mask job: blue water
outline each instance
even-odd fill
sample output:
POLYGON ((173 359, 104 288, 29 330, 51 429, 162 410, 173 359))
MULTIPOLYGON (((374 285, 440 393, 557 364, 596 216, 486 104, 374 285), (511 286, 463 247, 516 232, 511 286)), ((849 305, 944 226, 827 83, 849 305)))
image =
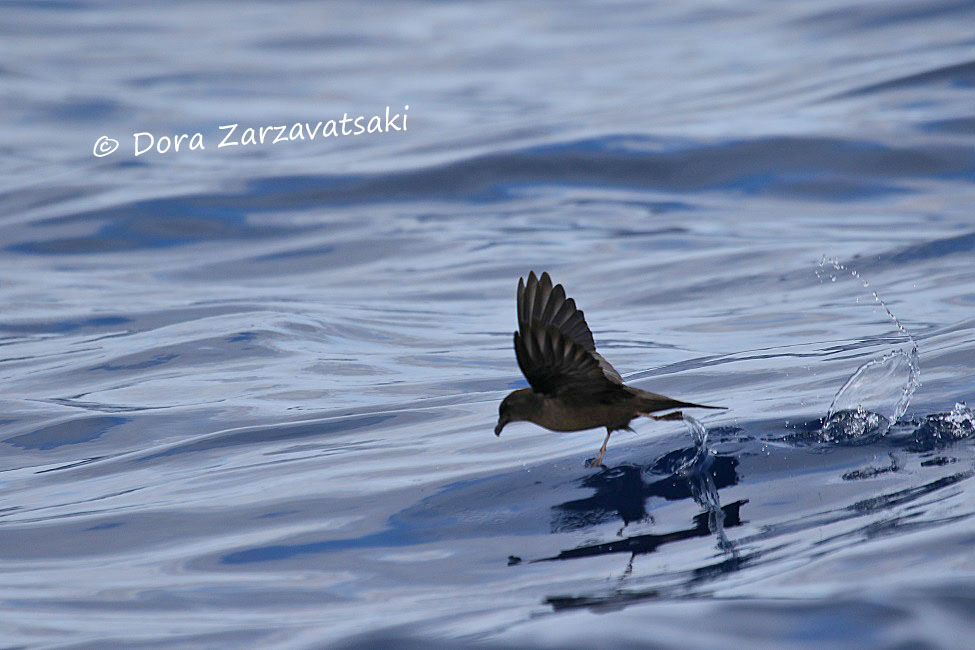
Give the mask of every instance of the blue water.
MULTIPOLYGON (((975 404, 975 3, 830 2, 811 3, 412 3, 48 2, 3 4, 0 39, 0 646, 5 647, 550 647, 968 647, 975 629, 975 439, 965 405, 975 404), (554 434, 522 422, 493 435, 499 399, 523 383, 511 348, 517 280, 531 270, 547 270, 584 309, 601 352, 633 385, 730 410, 698 413, 708 443, 699 448, 685 423, 644 421, 612 438, 602 471, 583 467, 603 440, 600 431, 554 434), (865 365, 912 345, 870 292, 875 291, 917 344, 920 386, 888 432, 823 422, 839 390, 865 365), (220 148, 221 125, 255 128, 407 111, 407 130, 220 148), (134 155, 136 133, 201 135, 206 148, 134 155), (102 135, 121 143, 111 156, 92 155, 102 135), (831 272, 824 256, 858 273, 831 272)), ((904 370, 874 364, 873 384, 836 402, 878 414, 904 391, 904 370)))

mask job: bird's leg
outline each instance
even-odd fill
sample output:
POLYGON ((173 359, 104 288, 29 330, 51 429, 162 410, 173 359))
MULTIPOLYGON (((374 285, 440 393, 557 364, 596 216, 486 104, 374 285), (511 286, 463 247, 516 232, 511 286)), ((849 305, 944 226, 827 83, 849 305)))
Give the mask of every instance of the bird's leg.
POLYGON ((598 454, 596 458, 588 459, 585 464, 586 467, 602 467, 602 460, 606 450, 609 439, 610 439, 611 431, 607 428, 607 433, 598 454))
POLYGON ((648 416, 655 420, 683 420, 683 415, 681 411, 676 411, 671 413, 660 416, 657 416, 648 414, 648 416))

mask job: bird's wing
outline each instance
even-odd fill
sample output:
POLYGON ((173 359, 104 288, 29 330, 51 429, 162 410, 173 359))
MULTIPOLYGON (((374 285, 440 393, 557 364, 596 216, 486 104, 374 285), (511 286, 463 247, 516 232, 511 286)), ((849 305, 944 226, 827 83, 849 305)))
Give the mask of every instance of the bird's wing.
POLYGON ((542 325, 537 321, 520 332, 514 332, 514 346, 519 366, 535 392, 562 398, 609 403, 631 398, 633 393, 620 383, 612 380, 608 377, 593 354, 551 325, 542 325))
POLYGON ((612 365, 596 352, 593 336, 585 320, 583 311, 576 308, 575 300, 567 297, 562 284, 554 285, 548 273, 544 271, 539 279, 532 270, 526 281, 520 278, 517 295, 517 306, 519 331, 523 339, 529 338, 529 329, 552 327, 563 336, 591 355, 608 380, 622 384, 622 378, 612 365))

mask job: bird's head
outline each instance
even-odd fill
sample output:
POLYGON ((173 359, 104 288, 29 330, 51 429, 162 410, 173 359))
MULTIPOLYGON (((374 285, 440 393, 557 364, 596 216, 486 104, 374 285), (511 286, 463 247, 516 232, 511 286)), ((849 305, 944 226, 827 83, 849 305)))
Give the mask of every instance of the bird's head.
POLYGON ((504 426, 510 422, 521 421, 530 421, 536 409, 537 397, 530 388, 515 390, 505 397, 499 407, 499 418, 494 432, 499 437, 504 426))

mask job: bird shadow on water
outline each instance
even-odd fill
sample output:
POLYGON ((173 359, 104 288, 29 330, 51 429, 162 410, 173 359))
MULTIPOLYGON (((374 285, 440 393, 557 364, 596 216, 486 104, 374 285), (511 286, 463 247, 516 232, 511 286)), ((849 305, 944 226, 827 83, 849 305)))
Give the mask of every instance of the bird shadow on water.
MULTIPOLYGON (((579 481, 580 487, 594 490, 594 494, 587 498, 568 501, 553 507, 552 533, 557 533, 583 529, 618 519, 623 523, 620 533, 631 523, 652 519, 646 509, 647 500, 656 497, 671 501, 694 498, 700 490, 691 477, 676 473, 648 482, 646 475, 659 475, 661 468, 685 457, 687 450, 679 450, 666 455, 647 467, 631 464, 624 464, 607 469, 579 481)), ((717 489, 736 484, 738 479, 735 469, 739 463, 736 458, 729 456, 715 456, 710 459, 711 467, 701 471, 709 473, 708 479, 717 489)))
MULTIPOLYGON (((581 530, 617 519, 623 524, 616 534, 619 539, 562 550, 557 555, 530 560, 531 563, 544 563, 619 554, 629 556, 616 587, 607 594, 584 596, 550 596, 544 601, 556 611, 573 608, 618 608, 634 602, 673 595, 673 588, 657 587, 645 590, 624 589, 625 581, 632 575, 634 559, 655 552, 664 545, 713 536, 724 557, 720 562, 693 570, 681 590, 738 570, 743 562, 734 542, 729 541, 725 530, 743 525, 741 510, 748 500, 738 500, 726 505, 721 504, 719 490, 739 483, 738 459, 733 456, 714 453, 708 445, 707 430, 693 418, 686 417, 686 423, 694 436, 695 446, 670 452, 645 465, 622 464, 583 478, 579 482, 580 487, 595 490, 590 497, 565 502, 552 507, 552 533, 559 533, 581 530), (667 532, 624 536, 625 529, 633 522, 654 522, 646 509, 647 501, 656 498, 672 501, 691 499, 703 510, 692 517, 687 527, 667 532)), ((521 564, 521 558, 509 557, 509 565, 521 564)))
POLYGON ((563 532, 596 525, 606 518, 606 513, 614 512, 624 523, 617 533, 621 539, 599 544, 581 546, 562 551, 556 556, 542 558, 532 561, 541 562, 565 560, 611 554, 628 553, 634 556, 654 552, 664 544, 716 534, 719 547, 731 549, 733 545, 726 538, 724 529, 741 525, 740 509, 748 500, 741 500, 721 506, 717 488, 737 484, 736 459, 729 456, 716 456, 706 461, 707 467, 695 468, 691 473, 672 476, 649 483, 644 480, 642 468, 630 465, 619 466, 583 481, 584 486, 594 488, 597 492, 588 499, 567 502, 554 507, 553 532, 563 532), (706 510, 694 516, 690 527, 668 533, 639 535, 623 537, 625 527, 634 521, 645 521, 650 519, 645 510, 646 500, 653 497, 675 500, 691 498, 706 510))

